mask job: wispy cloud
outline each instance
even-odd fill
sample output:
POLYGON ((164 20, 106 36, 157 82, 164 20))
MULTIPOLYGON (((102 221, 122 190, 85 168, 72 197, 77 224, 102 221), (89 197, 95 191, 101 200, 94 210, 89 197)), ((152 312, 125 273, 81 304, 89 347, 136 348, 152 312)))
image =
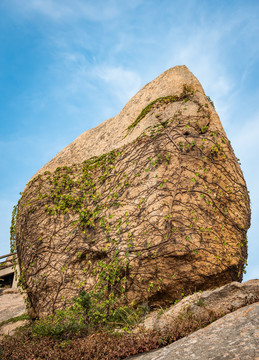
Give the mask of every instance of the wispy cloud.
POLYGON ((102 106, 107 106, 106 102, 113 96, 113 104, 117 104, 116 108, 119 109, 141 88, 142 83, 142 79, 138 72, 132 69, 128 69, 120 65, 114 66, 103 63, 97 65, 94 61, 89 60, 84 54, 76 52, 60 52, 58 57, 59 61, 55 62, 48 70, 48 76, 53 79, 55 84, 46 95, 48 99, 52 98, 64 102, 66 99, 66 107, 75 104, 78 106, 77 111, 85 110, 87 101, 91 99, 102 99, 102 106))
POLYGON ((57 20, 62 19, 73 16, 74 12, 71 6, 67 6, 66 1, 60 2, 62 1, 44 0, 27 0, 23 1, 15 0, 8 0, 8 2, 4 0, 4 5, 9 8, 10 8, 11 12, 20 14, 20 16, 31 17, 31 16, 40 15, 47 17, 53 20, 57 20))
POLYGON ((119 101, 123 104, 131 98, 140 88, 141 82, 141 78, 135 71, 124 69, 120 66, 116 67, 112 67, 104 65, 105 66, 96 67, 94 72, 100 79, 104 81, 106 87, 116 96, 119 101))
POLYGON ((68 17, 74 15, 72 8, 67 5, 65 0, 62 3, 58 1, 55 2, 51 0, 32 0, 29 2, 25 2, 23 6, 23 11, 33 14, 33 13, 37 13, 48 17, 55 20, 59 19, 63 19, 68 17))
POLYGON ((256 211, 259 215, 259 200, 258 183, 259 175, 258 158, 258 154, 257 147, 258 149, 259 127, 259 112, 252 117, 252 119, 245 119, 244 123, 239 125, 232 137, 232 144, 236 154, 241 160, 242 166, 248 186, 252 194, 253 203, 252 203, 253 211, 256 211))
MULTIPOLYGON (((251 119, 247 119, 243 124, 240 124, 232 141, 235 145, 235 147, 239 149, 240 157, 241 155, 245 162, 253 161, 258 158, 258 152, 256 151, 259 134, 259 111, 251 119)), ((259 169, 257 166, 258 170, 259 173, 259 169)))
POLYGON ((67 20, 71 21, 77 19, 87 19, 93 21, 101 22, 114 19, 119 15, 120 11, 125 10, 125 8, 134 8, 142 1, 138 0, 134 0, 130 2, 132 4, 121 4, 114 0, 108 0, 104 2, 101 0, 92 1, 76 0, 71 1, 69 0, 25 0, 21 2, 20 0, 8 0, 10 5, 14 6, 14 11, 18 11, 25 16, 33 16, 37 15, 42 16, 54 21, 67 20))
POLYGON ((227 114, 228 110, 227 102, 225 100, 233 90, 234 86, 233 80, 228 72, 222 53, 222 40, 224 37, 224 28, 215 26, 216 27, 210 28, 207 23, 203 28, 196 27, 189 29, 190 33, 187 38, 181 36, 171 48, 171 52, 168 57, 172 63, 186 64, 195 75, 196 75, 203 86, 205 91, 214 101, 220 114, 227 114))
POLYGON ((253 279, 259 279, 259 266, 254 266, 252 267, 248 267, 247 272, 244 276, 243 281, 245 281, 253 279))

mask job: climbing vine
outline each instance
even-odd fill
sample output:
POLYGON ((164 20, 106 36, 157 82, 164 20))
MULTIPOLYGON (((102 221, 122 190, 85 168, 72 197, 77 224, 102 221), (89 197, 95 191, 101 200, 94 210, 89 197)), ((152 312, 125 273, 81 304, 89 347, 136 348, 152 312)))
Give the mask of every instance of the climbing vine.
POLYGON ((16 249, 16 225, 17 215, 18 205, 15 205, 13 208, 11 221, 10 232, 10 248, 11 252, 14 252, 16 249))

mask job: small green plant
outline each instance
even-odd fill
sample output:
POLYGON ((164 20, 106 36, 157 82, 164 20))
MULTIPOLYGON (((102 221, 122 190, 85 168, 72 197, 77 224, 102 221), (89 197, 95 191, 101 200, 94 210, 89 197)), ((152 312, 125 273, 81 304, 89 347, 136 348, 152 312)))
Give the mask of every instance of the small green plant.
POLYGON ((12 252, 16 251, 16 222, 18 209, 18 205, 13 206, 12 217, 10 229, 10 244, 11 252, 12 252))
POLYGON ((74 298, 71 305, 61 310, 58 310, 52 315, 36 320, 32 326, 31 331, 33 335, 39 338, 46 336, 57 339, 63 339, 73 335, 83 335, 98 329, 106 330, 108 331, 117 328, 127 331, 138 323, 140 319, 147 311, 140 307, 136 309, 125 306, 112 309, 111 307, 112 301, 110 301, 110 305, 100 299, 101 295, 93 292, 88 293, 83 290, 79 294, 79 296, 74 298))
POLYGON ((213 107, 215 110, 215 106, 214 103, 208 95, 207 98, 210 103, 213 107))
POLYGON ((10 318, 10 319, 0 322, 0 327, 9 323, 15 323, 19 321, 28 320, 30 320, 31 319, 29 315, 27 314, 22 314, 22 315, 10 318))
POLYGON ((85 313, 82 307, 78 303, 74 303, 73 305, 65 309, 61 310, 56 310, 55 314, 36 320, 32 326, 32 334, 39 338, 45 336, 49 336, 55 338, 62 338, 63 335, 76 334, 82 333, 82 331, 87 329, 88 325, 86 321, 85 313))
MULTIPOLYGON (((140 121, 149 113, 156 104, 160 104, 172 102, 173 102, 179 99, 178 98, 174 96, 168 96, 164 97, 161 97, 153 101, 144 108, 134 122, 127 128, 128 132, 135 128, 140 121)), ((159 118, 159 114, 155 117, 159 118)))
POLYGON ((194 304, 197 306, 204 307, 205 306, 205 302, 203 298, 201 298, 194 304))

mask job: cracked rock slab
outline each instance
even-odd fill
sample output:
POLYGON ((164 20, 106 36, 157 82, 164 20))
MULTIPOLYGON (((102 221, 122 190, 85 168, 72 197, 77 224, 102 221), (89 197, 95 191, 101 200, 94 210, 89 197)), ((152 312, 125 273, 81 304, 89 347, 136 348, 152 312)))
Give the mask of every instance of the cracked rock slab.
POLYGON ((129 358, 127 359, 150 360, 170 360, 174 359, 181 360, 190 360, 194 359, 205 360, 257 360, 259 359, 259 302, 253 304, 240 309, 221 318, 205 328, 198 331, 161 349, 141 355, 129 358))
POLYGON ((140 326, 146 330, 162 330, 173 325, 181 313, 188 311, 200 318, 211 313, 216 314, 218 319, 221 315, 225 315, 245 306, 259 301, 259 282, 258 278, 253 280, 250 280, 243 283, 236 282, 232 282, 219 288, 195 293, 184 298, 178 303, 171 306, 168 310, 164 310, 161 315, 161 310, 154 311, 146 317, 144 321, 140 326))
POLYGON ((5 335, 12 336, 14 335, 17 329, 19 329, 19 328, 29 324, 30 323, 29 320, 21 320, 14 323, 10 323, 5 325, 0 328, 0 340, 3 339, 5 335))
POLYGON ((24 298, 20 293, 6 293, 0 296, 0 322, 5 321, 11 318, 19 316, 25 313, 26 312, 26 308, 24 298))

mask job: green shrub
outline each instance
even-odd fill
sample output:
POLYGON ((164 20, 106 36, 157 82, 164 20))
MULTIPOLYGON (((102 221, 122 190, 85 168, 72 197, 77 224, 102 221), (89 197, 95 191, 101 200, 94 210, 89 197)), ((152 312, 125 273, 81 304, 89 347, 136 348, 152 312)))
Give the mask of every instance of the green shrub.
POLYGON ((39 319, 35 321, 32 327, 32 334, 38 337, 49 336, 55 338, 60 338, 64 335, 68 336, 73 333, 73 334, 77 335, 88 327, 84 311, 82 307, 79 303, 75 303, 70 307, 63 310, 57 310, 54 315, 51 315, 44 318, 39 319))
POLYGON ((136 309, 125 306, 117 308, 111 308, 112 301, 101 301, 101 293, 88 293, 83 290, 79 293, 79 296, 74 298, 71 306, 61 310, 56 310, 55 314, 36 320, 32 326, 31 331, 32 335, 38 337, 38 338, 46 336, 56 338, 65 338, 79 336, 97 330, 109 330, 119 328, 128 331, 139 322, 140 318, 148 312, 148 309, 140 307, 136 309))

